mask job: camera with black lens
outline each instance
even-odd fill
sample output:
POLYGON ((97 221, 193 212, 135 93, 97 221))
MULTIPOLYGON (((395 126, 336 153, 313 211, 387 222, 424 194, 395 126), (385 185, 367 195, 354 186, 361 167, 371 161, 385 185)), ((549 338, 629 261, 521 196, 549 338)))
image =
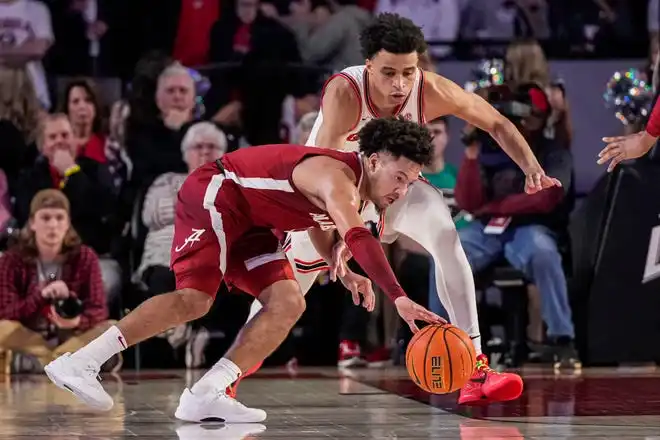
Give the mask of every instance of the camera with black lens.
POLYGON ((82 314, 83 310, 83 304, 81 300, 76 297, 71 296, 66 298, 56 300, 53 305, 55 313, 60 317, 64 319, 73 319, 77 317, 82 314))
MULTIPOLYGON (((532 116, 537 116, 543 119, 547 117, 546 113, 541 114, 533 107, 530 89, 535 89, 540 93, 545 94, 541 88, 534 84, 528 84, 519 86, 514 89, 505 84, 490 87, 480 92, 485 100, 522 131, 523 121, 532 116)), ((467 146, 477 143, 479 146, 481 162, 487 166, 490 162, 494 165, 510 160, 490 134, 480 129, 477 128, 463 135, 461 141, 467 146)))

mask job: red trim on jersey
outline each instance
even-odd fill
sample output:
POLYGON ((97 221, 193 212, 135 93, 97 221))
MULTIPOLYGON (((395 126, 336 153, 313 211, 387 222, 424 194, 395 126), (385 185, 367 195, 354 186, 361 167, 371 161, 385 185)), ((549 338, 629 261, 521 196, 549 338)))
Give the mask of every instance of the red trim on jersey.
POLYGON ((353 131, 359 124, 361 120, 362 114, 362 101, 358 83, 356 82, 354 78, 343 72, 338 72, 340 73, 333 74, 325 83, 322 89, 321 98, 321 112, 323 107, 323 98, 325 94, 327 87, 332 80, 337 77, 341 77, 347 80, 351 86, 353 90, 358 101, 359 107, 359 111, 356 122, 353 125, 349 131, 353 131))
MULTIPOLYGON (((365 67, 363 78, 364 86, 365 100, 368 109, 374 118, 379 118, 381 117, 377 111, 375 106, 372 101, 369 90, 368 72, 365 67)), ((412 92, 406 96, 406 98, 403 103, 402 102, 392 115, 396 118, 406 105, 409 99, 412 92)))
POLYGON ((418 97, 418 116, 420 120, 420 125, 426 125, 426 120, 424 111, 425 105, 424 94, 425 78, 424 71, 419 67, 420 75, 420 79, 418 97))

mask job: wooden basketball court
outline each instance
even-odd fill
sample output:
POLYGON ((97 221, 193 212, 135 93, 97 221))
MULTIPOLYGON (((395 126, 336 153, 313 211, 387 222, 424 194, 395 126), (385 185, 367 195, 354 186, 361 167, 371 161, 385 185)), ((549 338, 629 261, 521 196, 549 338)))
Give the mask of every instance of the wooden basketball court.
POLYGON ((264 370, 242 382, 239 396, 245 404, 265 409, 270 417, 263 425, 184 424, 173 418, 180 391, 201 372, 169 371, 127 372, 119 376, 104 376, 103 384, 115 398, 115 407, 110 413, 96 413, 85 408, 67 393, 58 389, 43 376, 0 376, 0 439, 82 439, 87 440, 140 438, 193 440, 202 439, 401 439, 580 439, 660 439, 660 373, 655 369, 619 369, 584 370, 581 376, 557 376, 546 370, 523 370, 527 388, 520 400, 478 408, 458 407, 455 395, 431 396, 421 391, 407 378, 404 369, 393 368, 386 370, 356 370, 345 376, 334 369, 303 369, 293 372, 282 370, 264 370))

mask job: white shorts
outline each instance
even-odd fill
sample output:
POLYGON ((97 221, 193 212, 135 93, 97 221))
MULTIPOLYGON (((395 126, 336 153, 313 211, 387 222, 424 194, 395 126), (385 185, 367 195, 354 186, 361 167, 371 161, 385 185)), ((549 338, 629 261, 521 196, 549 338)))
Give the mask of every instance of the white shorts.
MULTIPOLYGON (((310 290, 319 274, 319 272, 324 271, 330 268, 316 250, 306 231, 298 231, 296 232, 289 232, 285 240, 283 248, 294 270, 295 277, 299 284, 304 295, 310 290)), ((386 231, 386 224, 385 215, 378 213, 373 204, 368 204, 361 214, 365 223, 375 223, 379 236, 382 242, 391 243, 396 240, 397 234, 392 231, 386 231)), ((387 217, 394 213, 389 211, 392 207, 387 210, 387 217)))

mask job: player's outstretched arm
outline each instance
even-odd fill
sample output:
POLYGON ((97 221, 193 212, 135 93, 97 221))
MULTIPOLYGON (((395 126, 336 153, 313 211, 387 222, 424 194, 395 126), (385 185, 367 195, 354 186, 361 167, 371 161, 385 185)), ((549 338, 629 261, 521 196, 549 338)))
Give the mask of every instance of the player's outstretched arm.
POLYGON ((307 142, 309 145, 340 150, 344 148, 345 141, 350 132, 360 121, 360 99, 349 80, 337 74, 327 85, 322 98, 321 106, 323 115, 323 119, 314 143, 307 142))
POLYGON ((476 94, 467 92, 453 82, 439 75, 427 73, 430 83, 428 105, 432 117, 451 114, 489 133, 500 146, 516 163, 526 175, 526 192, 533 193, 549 187, 560 186, 559 181, 546 175, 525 139, 512 122, 507 119, 485 100, 476 94))

